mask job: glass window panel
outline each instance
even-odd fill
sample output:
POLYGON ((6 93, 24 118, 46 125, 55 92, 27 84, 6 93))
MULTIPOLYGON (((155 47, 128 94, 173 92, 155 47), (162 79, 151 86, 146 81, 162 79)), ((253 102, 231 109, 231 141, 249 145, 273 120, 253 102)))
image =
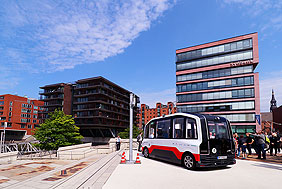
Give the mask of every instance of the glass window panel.
POLYGON ((250 47, 250 43, 248 39, 246 40, 244 40, 243 43, 244 48, 250 47))
POLYGON ((244 90, 238 90, 238 96, 240 97, 244 97, 244 90))
POLYGON ((207 89, 208 87, 208 82, 203 82, 203 89, 207 89))
POLYGON ((213 59, 213 63, 216 64, 218 64, 218 57, 214 57, 213 59))
POLYGON ((226 80, 225 83, 225 85, 230 86, 231 86, 231 80, 226 80))
POLYGON ((224 56, 220 56, 218 59, 218 63, 224 63, 224 56))
POLYGON ((232 92, 231 91, 227 91, 225 95, 226 98, 232 98, 232 92))
POLYGON ((238 86, 240 86, 244 85, 244 78, 238 78, 238 86))
POLYGON ((238 73, 237 68, 232 68, 231 71, 231 75, 234 75, 238 73))
POLYGON ((237 41, 237 49, 242 49, 243 47, 243 41, 239 41, 238 43, 237 41))
POLYGON ((203 56, 207 55, 207 49, 202 49, 202 54, 203 56))
POLYGON ((218 45, 218 52, 224 52, 224 45, 220 45, 219 47, 218 45))
POLYGON ((234 121, 238 121, 239 119, 239 115, 237 114, 233 114, 232 117, 233 122, 234 121))
POLYGON ((201 79, 202 77, 202 73, 197 73, 197 79, 201 79))
POLYGON ((237 45, 235 41, 234 43, 231 43, 231 51, 236 50, 237 49, 237 45))
POLYGON ((225 93, 224 92, 220 92, 220 99, 224 99, 225 97, 225 93))
POLYGON ((252 47, 252 39, 249 39, 250 47, 252 47))
POLYGON ((244 80, 244 85, 250 85, 251 83, 251 77, 245 77, 244 80))
POLYGON ((231 61, 237 61, 237 54, 233 54, 229 56, 231 56, 231 61))
POLYGON ((225 44, 224 47, 224 51, 226 52, 230 51, 231 47, 231 45, 229 44, 225 44))
POLYGON ((230 55, 226 55, 224 58, 225 63, 226 62, 230 62, 231 60, 231 59, 230 55))
POLYGON ((200 65, 205 66, 209 63, 207 63, 207 59, 203 59, 202 62, 203 63, 200 65))
POLYGON ((215 92, 214 95, 214 99, 219 99, 220 97, 220 93, 219 92, 215 92))
POLYGON ((208 98, 208 94, 207 93, 203 93, 202 98, 204 99, 202 100, 207 100, 208 98))
POLYGON ((221 70, 219 70, 219 76, 221 77, 225 76, 225 70, 223 69, 221 70))
POLYGON ((202 88, 203 84, 201 83, 197 83, 197 90, 202 90, 203 86, 202 88))
POLYGON ((208 82, 208 87, 210 88, 214 86, 214 83, 212 82, 208 82))
POLYGON ((213 50, 213 54, 218 53, 219 49, 218 51, 218 47, 213 47, 212 50, 213 50))
POLYGON ((211 57, 209 60, 208 58, 208 65, 212 65, 213 64, 212 59, 211 57))
POLYGON ((243 60, 244 58, 243 54, 244 55, 245 54, 241 53, 238 53, 238 60, 243 60))
POLYGON ((212 54, 212 48, 208 48, 207 50, 207 54, 212 54))
POLYGON ((239 104, 237 103, 233 103, 231 107, 232 110, 238 110, 239 108, 239 104))
POLYGON ((192 78, 192 74, 188 74, 188 76, 187 74, 185 80, 191 80, 192 78))
POLYGON ((245 96, 247 97, 251 97, 251 89, 245 89, 245 96))
POLYGON ((244 73, 244 68, 242 67, 238 67, 237 70, 238 70, 238 74, 244 73))
POLYGON ((252 72, 252 66, 248 66, 244 67, 244 73, 247 73, 252 72))
POLYGON ((209 100, 213 99, 213 93, 208 93, 208 98, 209 100))

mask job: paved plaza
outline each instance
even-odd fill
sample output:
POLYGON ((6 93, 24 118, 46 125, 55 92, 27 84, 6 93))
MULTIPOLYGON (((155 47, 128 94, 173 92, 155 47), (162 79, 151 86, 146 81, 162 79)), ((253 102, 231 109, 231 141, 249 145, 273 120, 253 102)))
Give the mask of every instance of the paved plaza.
POLYGON ((196 171, 190 171, 185 169, 180 166, 164 162, 158 160, 148 159, 141 157, 142 165, 127 165, 119 164, 103 188, 104 189, 110 189, 115 188, 126 189, 161 188, 159 189, 172 188, 191 188, 189 189, 212 188, 222 189, 231 188, 265 188, 269 188, 270 185, 278 189, 281 185, 282 165, 255 161, 237 160, 237 164, 226 168, 210 169, 203 169, 196 171))
MULTIPOLYGON (((238 159, 237 164, 226 168, 207 168, 194 171, 189 171, 178 165, 173 164, 153 159, 146 159, 140 154, 141 164, 120 164, 122 151, 106 154, 98 154, 84 159, 78 160, 20 160, 12 164, 0 165, 0 188, 43 189, 51 188, 62 189, 85 188, 90 189, 95 188, 114 189, 149 188, 188 188, 220 188, 249 188, 268 188, 270 183, 275 186, 280 186, 282 171, 281 157, 271 157, 265 162, 252 158, 245 160, 238 159), (66 170, 66 174, 61 175, 62 170, 66 170), (276 158, 276 163, 268 163, 273 162, 276 158)), ((137 150, 133 152, 134 161, 136 158, 137 150)), ((126 158, 128 161, 128 150, 126 150, 126 158)))

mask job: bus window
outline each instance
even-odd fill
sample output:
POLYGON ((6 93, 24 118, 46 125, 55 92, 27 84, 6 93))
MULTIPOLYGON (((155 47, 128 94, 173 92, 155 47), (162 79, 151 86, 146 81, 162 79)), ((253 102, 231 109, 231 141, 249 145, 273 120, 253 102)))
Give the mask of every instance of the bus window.
POLYGON ((184 138, 183 134, 185 122, 185 119, 183 118, 175 118, 173 121, 173 138, 184 138))
POLYGON ((226 122, 220 122, 208 121, 209 135, 210 139, 228 139, 229 137, 228 131, 228 127, 226 122))
POLYGON ((188 118, 187 117, 186 126, 186 138, 191 139, 197 139, 197 128, 196 121, 194 119, 188 118))
POLYGON ((153 121, 149 123, 146 127, 145 134, 144 138, 155 138, 155 134, 156 126, 155 121, 153 121))
POLYGON ((161 120, 157 121, 157 138, 170 138, 170 119, 163 119, 165 120, 161 120))

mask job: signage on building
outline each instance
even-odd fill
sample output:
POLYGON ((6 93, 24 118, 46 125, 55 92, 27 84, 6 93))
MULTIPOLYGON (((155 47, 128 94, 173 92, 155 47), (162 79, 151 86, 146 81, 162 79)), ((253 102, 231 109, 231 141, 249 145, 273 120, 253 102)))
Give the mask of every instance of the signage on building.
POLYGON ((251 60, 247 60, 245 61, 240 61, 232 63, 230 63, 230 65, 231 67, 240 66, 246 65, 253 64, 253 61, 251 60))
POLYGON ((259 125, 261 125, 261 119, 260 115, 255 115, 255 117, 259 125))

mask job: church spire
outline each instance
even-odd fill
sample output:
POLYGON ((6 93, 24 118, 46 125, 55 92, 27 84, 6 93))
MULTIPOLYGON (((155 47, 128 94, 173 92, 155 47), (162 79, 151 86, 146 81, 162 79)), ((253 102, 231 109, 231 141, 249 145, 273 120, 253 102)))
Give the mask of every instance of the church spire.
POLYGON ((274 96, 274 92, 272 88, 272 98, 270 102, 270 112, 274 111, 273 110, 273 109, 277 108, 276 101, 274 96))

